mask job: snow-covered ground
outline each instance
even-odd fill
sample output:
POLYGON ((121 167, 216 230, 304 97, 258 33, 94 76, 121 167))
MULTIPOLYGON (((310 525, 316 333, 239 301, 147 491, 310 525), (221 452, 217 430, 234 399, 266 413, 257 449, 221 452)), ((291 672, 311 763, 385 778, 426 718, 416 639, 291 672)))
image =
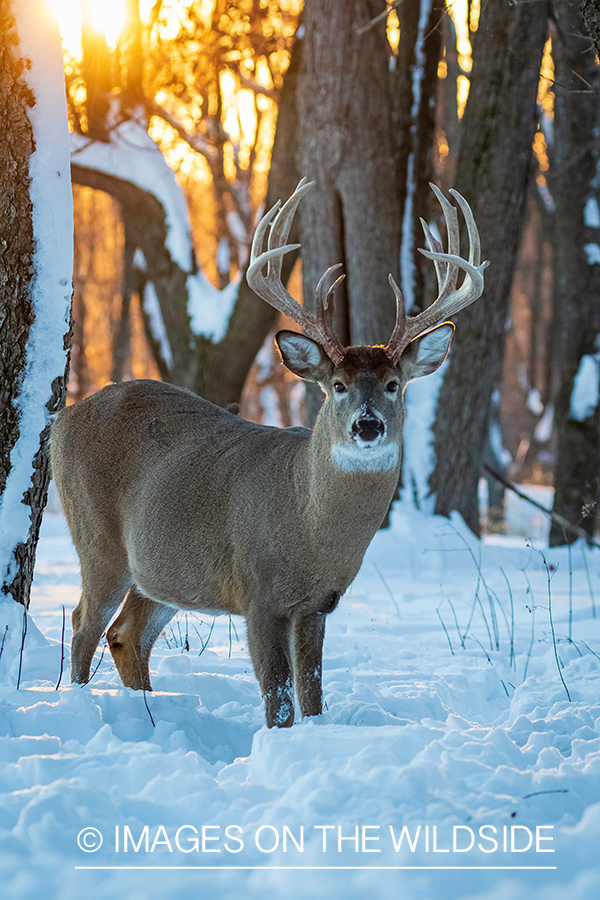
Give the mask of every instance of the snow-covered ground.
MULTIPOLYGON (((62 518, 49 512, 44 523, 19 689, 15 686, 20 658, 9 639, 0 663, 0 874, 3 897, 33 898, 260 898, 268 891, 284 897, 520 900, 524 897, 596 900, 600 887, 600 620, 592 617, 592 599, 600 605, 600 550, 544 550, 549 567, 556 648, 565 685, 559 674, 549 618, 547 576, 542 557, 520 537, 478 544, 460 523, 426 516, 398 506, 391 530, 377 534, 354 586, 328 620, 324 666, 325 714, 284 731, 267 731, 241 623, 194 617, 182 618, 159 639, 152 662, 155 693, 146 696, 121 687, 108 652, 96 654, 97 670, 89 686, 68 685, 69 614, 78 598, 79 568, 62 518), (103 845, 95 852, 78 849, 78 834, 92 827, 102 833, 103 845), (529 841, 527 828, 534 834, 534 848, 523 853, 504 851, 504 833, 521 848, 529 841), (60 670, 63 605, 66 611, 64 675, 59 691, 54 690, 60 670), (123 848, 127 825, 139 851, 123 848), (572 596, 572 641, 568 641, 570 592, 572 596), (474 832, 475 849, 461 853, 474 832)), ((98 836, 89 831, 79 839, 91 850, 98 836)))

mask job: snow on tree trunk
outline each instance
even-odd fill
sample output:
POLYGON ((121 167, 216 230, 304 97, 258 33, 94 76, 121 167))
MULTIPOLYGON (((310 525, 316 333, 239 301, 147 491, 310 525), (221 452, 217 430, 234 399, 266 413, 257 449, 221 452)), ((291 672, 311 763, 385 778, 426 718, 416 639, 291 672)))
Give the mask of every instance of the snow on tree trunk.
MULTIPOLYGON (((431 207, 431 193, 429 183, 433 177, 433 155, 438 64, 441 48, 441 21, 444 15, 443 8, 429 0, 419 0, 419 3, 403 4, 398 10, 401 34, 396 70, 393 75, 395 109, 394 116, 394 134, 396 163, 400 178, 399 188, 401 225, 400 262, 401 283, 407 310, 420 309, 432 302, 436 294, 434 269, 416 249, 423 244, 420 216, 427 218, 427 212, 431 207)), ((415 381, 407 388, 402 480, 404 500, 412 501, 419 508, 427 507, 428 478, 433 466, 432 432, 437 394, 441 383, 442 374, 440 370, 427 378, 415 381)))
MULTIPOLYGON (((599 387, 600 365, 600 169, 597 141, 600 114, 597 93, 580 91, 584 81, 597 89, 599 70, 579 13, 579 0, 564 0, 556 6, 557 33, 553 48, 556 70, 556 89, 554 135, 556 172, 550 182, 556 209, 555 291, 559 341, 558 363, 560 382, 555 411, 557 434, 554 511, 592 534, 597 517, 597 503, 600 485, 600 420, 599 387)), ((551 544, 563 544, 574 539, 554 524, 550 536, 551 544)))
POLYGON ((5 113, 0 138, 0 166, 2 189, 0 196, 0 601, 3 611, 2 622, 15 619, 14 606, 9 597, 28 607, 39 530, 49 479, 47 444, 52 414, 60 408, 65 396, 72 287, 72 252, 73 236, 68 133, 62 57, 57 25, 44 0, 0 0, 0 105, 5 113))

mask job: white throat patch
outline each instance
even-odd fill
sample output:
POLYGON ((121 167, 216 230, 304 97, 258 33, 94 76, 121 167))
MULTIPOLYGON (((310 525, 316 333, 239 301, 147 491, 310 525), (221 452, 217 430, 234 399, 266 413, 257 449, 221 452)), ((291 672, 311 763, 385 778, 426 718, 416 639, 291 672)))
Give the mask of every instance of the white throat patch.
POLYGON ((391 470, 397 466, 399 458, 399 446, 393 442, 388 444, 380 444, 373 447, 366 447, 362 448, 355 444, 334 444, 331 448, 331 458, 338 469, 347 472, 382 472, 391 470))

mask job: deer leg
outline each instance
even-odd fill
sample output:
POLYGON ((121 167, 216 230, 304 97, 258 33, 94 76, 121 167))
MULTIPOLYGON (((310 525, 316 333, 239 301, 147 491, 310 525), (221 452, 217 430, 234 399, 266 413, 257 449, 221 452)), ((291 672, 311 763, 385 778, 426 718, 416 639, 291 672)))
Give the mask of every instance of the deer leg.
POLYGON ((122 601, 128 587, 129 575, 125 566, 116 567, 105 559, 92 562, 81 560, 82 580, 82 593, 80 601, 73 611, 72 616, 73 634, 71 644, 71 683, 86 683, 89 678, 91 661, 100 639, 112 616, 122 601))
POLYGON ((294 692, 289 643, 290 629, 290 619, 268 615, 263 611, 251 608, 247 616, 249 648, 255 672, 265 704, 266 723, 268 727, 290 727, 294 720, 294 692))
POLYGON ((322 714, 322 652, 325 629, 326 616, 322 611, 295 618, 293 624, 294 672, 297 692, 302 716, 312 716, 322 714))
POLYGON ((155 642, 161 632, 176 612, 175 608, 158 603, 143 596, 136 587, 132 586, 128 594, 122 611, 108 630, 107 637, 109 648, 123 685, 138 690, 152 691, 149 666, 150 653, 155 642))

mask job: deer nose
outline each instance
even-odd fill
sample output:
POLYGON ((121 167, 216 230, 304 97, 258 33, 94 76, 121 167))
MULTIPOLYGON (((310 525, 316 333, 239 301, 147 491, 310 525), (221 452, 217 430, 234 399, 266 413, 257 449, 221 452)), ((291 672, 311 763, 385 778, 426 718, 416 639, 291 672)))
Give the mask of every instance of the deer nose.
POLYGON ((363 415, 356 419, 352 425, 352 431, 353 435, 363 441, 367 442, 372 441, 379 437, 383 436, 385 428, 383 421, 380 418, 373 415, 363 415))

